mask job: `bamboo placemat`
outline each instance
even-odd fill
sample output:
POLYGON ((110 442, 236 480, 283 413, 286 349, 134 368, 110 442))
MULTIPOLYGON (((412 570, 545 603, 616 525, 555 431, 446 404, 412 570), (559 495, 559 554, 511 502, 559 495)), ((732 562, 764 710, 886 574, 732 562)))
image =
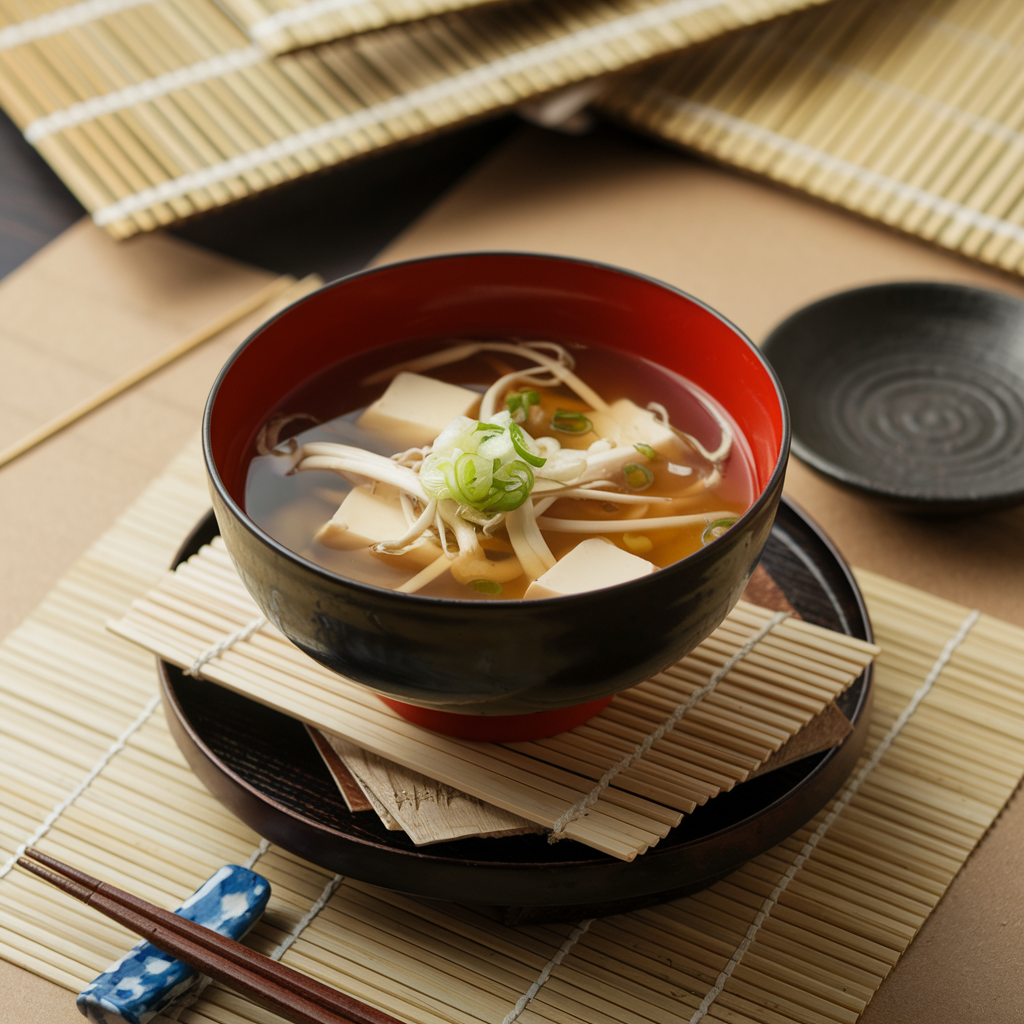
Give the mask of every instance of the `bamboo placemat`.
POLYGON ((584 725, 551 739, 511 744, 473 743, 440 736, 409 724, 364 689, 327 670, 297 649, 263 617, 236 573, 220 537, 166 577, 109 628, 168 661, 413 770, 620 859, 631 860, 654 845, 700 805, 741 783, 843 692, 873 659, 877 646, 798 620, 782 621, 767 610, 743 601, 708 639, 674 666, 614 698, 610 706, 584 725), (606 773, 614 769, 681 707, 686 709, 675 727, 605 785, 606 773), (243 636, 225 650, 225 638, 243 636))
POLYGON ((624 68, 817 0, 526 0, 397 27, 273 60, 210 0, 83 0, 54 10, 46 0, 25 0, 29 18, 0 28, 0 103, 98 222, 119 238, 170 223, 396 143, 412 140, 578 81, 624 68))
MULTIPOLYGON (((181 537, 208 504, 198 450, 192 447, 61 581, 37 612, 0 645, 0 847, 6 856, 26 841, 164 905, 176 904, 223 862, 252 860, 275 888, 270 907, 252 941, 286 961, 413 1024, 511 1024, 518 1014, 529 1024, 609 1024, 854 1022, 1011 793, 1024 770, 1024 631, 872 574, 859 573, 882 652, 877 660, 875 712, 867 754, 845 791, 805 829, 705 892, 667 905, 572 926, 501 927, 470 908, 434 905, 333 876, 265 844, 228 814, 197 784, 171 740, 155 698, 152 658, 106 632, 103 623, 161 577, 181 537)), ((0 866, 0 956, 77 991, 134 941, 122 930, 5 864, 0 866)), ((189 1024, 267 1022, 276 1018, 212 986, 178 1018, 189 1024)))
POLYGON ((700 53, 620 83, 601 101, 605 111, 631 125, 719 160, 800 190, 943 247, 1018 274, 1024 258, 1024 120, 1023 7, 1014 0, 836 0, 824 7, 714 43, 700 53))

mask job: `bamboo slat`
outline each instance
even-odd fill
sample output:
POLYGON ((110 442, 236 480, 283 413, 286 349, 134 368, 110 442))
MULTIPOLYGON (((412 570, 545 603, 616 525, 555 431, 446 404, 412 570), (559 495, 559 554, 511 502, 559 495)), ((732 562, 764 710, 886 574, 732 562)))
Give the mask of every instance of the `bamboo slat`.
MULTIPOLYGON (((514 5, 495 4, 347 39, 273 59, 211 0, 84 0, 54 9, 52 0, 24 0, 17 19, 0 11, 0 103, 101 225, 120 238, 161 226, 399 142, 415 139, 597 75, 616 71, 712 37, 823 0, 523 0, 514 5)), ((324 15, 337 32, 379 25, 398 19, 432 13, 428 6, 465 3, 469 0, 362 0, 324 15)), ((257 21, 330 7, 328 0, 312 0, 304 7, 277 0, 231 0, 257 21)))
POLYGON ((717 160, 769 178, 964 255, 1018 274, 1024 272, 1024 121, 1021 117, 1024 75, 1018 51, 1024 39, 1024 9, 1010 0, 939 0, 918 4, 863 0, 838 0, 709 45, 698 60, 680 59, 616 82, 598 103, 613 118, 717 160))
POLYGON ((408 23, 454 11, 470 10, 500 0, 300 0, 294 3, 283 0, 222 0, 223 5, 243 27, 252 40, 267 53, 274 56, 399 24, 408 23))
MULTIPOLYGON (((508 928, 467 907, 443 906, 335 877, 263 843, 200 787, 175 747, 156 704, 151 657, 105 632, 109 609, 159 581, 180 539, 209 505, 198 448, 193 446, 60 582, 37 612, 0 646, 0 956, 74 991, 135 941, 122 930, 8 866, 7 856, 26 840, 161 905, 175 905, 225 861, 252 861, 273 885, 273 898, 251 941, 259 948, 412 1024, 490 1024, 504 1020, 561 949, 569 948, 522 1016, 532 1024, 670 1024, 691 1020, 784 1024, 855 1020, 1016 786, 1024 769, 1022 702, 1008 699, 1000 717, 987 714, 994 693, 1018 697, 1024 690, 1024 631, 983 616, 970 628, 930 690, 844 805, 844 794, 799 832, 710 889, 686 899, 592 923, 585 933, 568 925, 508 928), (758 929, 750 930, 758 914, 789 877, 758 929), (325 909, 302 922, 322 897, 325 909)), ((876 575, 858 573, 882 650, 876 661, 876 707, 864 767, 957 634, 968 610, 876 575)), ((174 1011, 184 1024, 267 1024, 273 1017, 236 996, 209 986, 192 1005, 174 1011)), ((780 643, 802 635, 800 623, 788 622, 771 635, 780 643)))

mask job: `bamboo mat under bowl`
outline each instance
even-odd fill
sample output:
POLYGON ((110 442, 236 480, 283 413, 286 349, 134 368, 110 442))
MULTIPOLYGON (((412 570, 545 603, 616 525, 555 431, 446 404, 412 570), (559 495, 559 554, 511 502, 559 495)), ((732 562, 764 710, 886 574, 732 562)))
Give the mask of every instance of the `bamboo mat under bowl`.
POLYGON ((698 53, 619 82, 601 101, 602 108, 616 119, 717 160, 766 177, 961 254, 1018 274, 1024 272, 1024 77, 1024 6, 1014 0, 836 0, 826 6, 716 42, 698 53))
MULTIPOLYGON (((268 622, 198 669, 199 675, 397 763, 624 861, 644 853, 700 805, 741 783, 843 692, 872 661, 876 646, 799 620, 775 621, 768 610, 742 602, 707 640, 674 666, 614 698, 610 706, 583 726, 551 739, 511 744, 476 743, 440 736, 406 722, 365 689, 324 668, 294 646, 268 622), (585 808, 579 805, 602 776, 664 722, 677 706, 696 701, 670 733, 602 790, 594 790, 595 801, 585 808)), ((178 667, 188 669, 206 652, 263 617, 235 571, 220 537, 166 576, 109 628, 178 667)))
MULTIPOLYGON (((760 767, 755 781, 729 786, 757 762, 750 749, 735 751, 735 735, 713 742, 723 723, 692 718, 693 707, 683 713, 684 742, 656 744, 638 764, 657 773, 654 801, 672 805, 671 791, 682 773, 694 774, 703 791, 691 797, 698 806, 637 860, 626 861, 573 842, 549 843, 543 833, 492 841, 460 841, 424 848, 366 816, 349 811, 300 722, 225 687, 191 677, 161 660, 159 674, 169 726, 196 775, 232 811, 259 832, 331 870, 412 895, 488 906, 508 924, 566 921, 618 913, 668 901, 704 887, 793 833, 837 793, 860 757, 869 729, 872 686, 867 672, 760 767), (708 781, 726 784, 726 791, 714 797, 708 781), (729 768, 721 755, 741 760, 729 768)), ((808 520, 783 499, 749 596, 773 611, 795 612, 807 622, 842 632, 844 641, 869 634, 867 613, 846 570, 808 520)), ((537 744, 476 745, 491 755, 524 754, 525 778, 549 764, 568 769, 568 784, 586 791, 596 775, 590 762, 579 766, 580 754, 610 764, 609 746, 625 753, 633 716, 616 714, 537 744)), ((190 535, 174 559, 181 564, 216 536, 216 522, 210 513, 190 535)), ((714 671, 728 687, 734 673, 772 674, 769 645, 754 662, 738 659, 730 672, 714 671)), ((509 775, 509 761, 500 761, 498 776, 509 775)), ((783 679, 793 680, 794 666, 784 665, 783 679)), ((683 812, 664 806, 659 813, 680 817, 683 812)), ((459 755, 462 745, 452 743, 446 753, 459 755)), ((404 784, 400 802, 409 798, 404 784)))
MULTIPOLYGON (((860 766, 839 796, 800 832, 702 893, 655 908, 577 924, 505 928, 471 909, 414 899, 329 874, 265 843, 222 809, 197 783, 168 734, 156 695, 152 657, 107 632, 103 624, 161 578, 181 538, 206 509, 208 500, 198 447, 184 454, 66 576, 33 615, 0 645, 0 845, 5 857, 27 842, 163 905, 176 905, 223 862, 252 862, 273 884, 273 900, 251 941, 263 950, 412 1024, 542 1024, 663 1024, 703 1020, 728 1024, 853 1023, 1014 789, 1024 768, 1024 631, 872 574, 859 573, 882 651, 877 661, 871 738, 860 766)), ((76 991, 135 941, 123 930, 16 869, 0 863, 0 956, 76 991)), ((267 1022, 275 1017, 212 985, 175 1017, 188 1024, 267 1022)))
POLYGON ((422 137, 577 82, 634 65, 819 0, 526 0, 433 18, 273 59, 210 0, 84 0, 54 9, 44 0, 25 0, 31 16, 0 28, 0 104, 100 224, 118 238, 165 225, 382 148, 422 137))

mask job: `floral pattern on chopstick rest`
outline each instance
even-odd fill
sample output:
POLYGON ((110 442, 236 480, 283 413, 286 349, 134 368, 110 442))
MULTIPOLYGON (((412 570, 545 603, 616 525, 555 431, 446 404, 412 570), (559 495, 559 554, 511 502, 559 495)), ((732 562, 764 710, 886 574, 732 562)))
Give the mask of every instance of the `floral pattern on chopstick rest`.
MULTIPOLYGON (((197 972, 144 940, 137 944, 82 990, 77 1000, 78 1010, 90 1020, 102 1024, 145 1024, 191 987, 199 976, 197 972)), ((221 868, 175 911, 179 916, 210 928, 220 934, 237 940, 242 938, 260 918, 270 897, 271 887, 263 877, 246 868, 235 865, 227 865, 221 868)))

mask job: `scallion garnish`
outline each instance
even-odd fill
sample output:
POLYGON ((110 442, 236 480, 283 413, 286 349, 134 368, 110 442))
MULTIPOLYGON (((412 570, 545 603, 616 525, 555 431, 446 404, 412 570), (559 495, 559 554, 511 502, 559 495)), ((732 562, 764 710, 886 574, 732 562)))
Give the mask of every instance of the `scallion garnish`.
POLYGON ((737 522, 737 517, 728 517, 715 520, 708 524, 702 535, 701 539, 702 545, 706 545, 712 541, 720 537, 733 525, 737 522))
POLYGON ((480 422, 464 417, 455 418, 434 442, 433 450, 424 460, 420 469, 420 480, 425 492, 432 498, 453 500, 463 507, 490 514, 512 511, 525 502, 534 484, 533 472, 528 462, 542 466, 546 460, 538 455, 535 443, 518 425, 512 424, 509 412, 500 412, 493 417, 496 422, 480 422))
POLYGON ((454 463, 454 474, 457 490, 464 496, 464 503, 479 508, 486 500, 490 491, 494 472, 492 465, 485 459, 478 455, 466 452, 459 456, 454 463))
POLYGON ((470 585, 478 592, 490 596, 499 596, 502 592, 502 588, 501 584, 495 581, 487 579, 477 579, 472 581, 470 585))
POLYGON ((578 435, 586 433, 594 429, 591 421, 580 412, 558 409, 553 416, 550 424, 551 428, 563 433, 578 435))
POLYGON ((536 446, 516 423, 512 423, 509 428, 509 432, 514 450, 522 459, 532 466, 538 468, 544 465, 547 460, 539 455, 536 446))
POLYGON ((506 396, 505 403, 514 423, 524 423, 528 418, 530 407, 540 403, 540 394, 534 390, 524 390, 519 392, 512 392, 506 396))
POLYGON ((534 477, 529 465, 517 460, 506 464, 493 476, 491 489, 485 502, 474 507, 491 512, 506 512, 513 511, 525 502, 534 484, 534 477))
POLYGON ((646 467, 636 463, 628 463, 623 468, 623 472, 626 484, 633 490, 639 491, 648 487, 653 483, 654 479, 653 473, 646 467))
POLYGON ((634 447, 639 453, 652 460, 656 458, 656 451, 652 446, 644 442, 636 442, 634 447))

